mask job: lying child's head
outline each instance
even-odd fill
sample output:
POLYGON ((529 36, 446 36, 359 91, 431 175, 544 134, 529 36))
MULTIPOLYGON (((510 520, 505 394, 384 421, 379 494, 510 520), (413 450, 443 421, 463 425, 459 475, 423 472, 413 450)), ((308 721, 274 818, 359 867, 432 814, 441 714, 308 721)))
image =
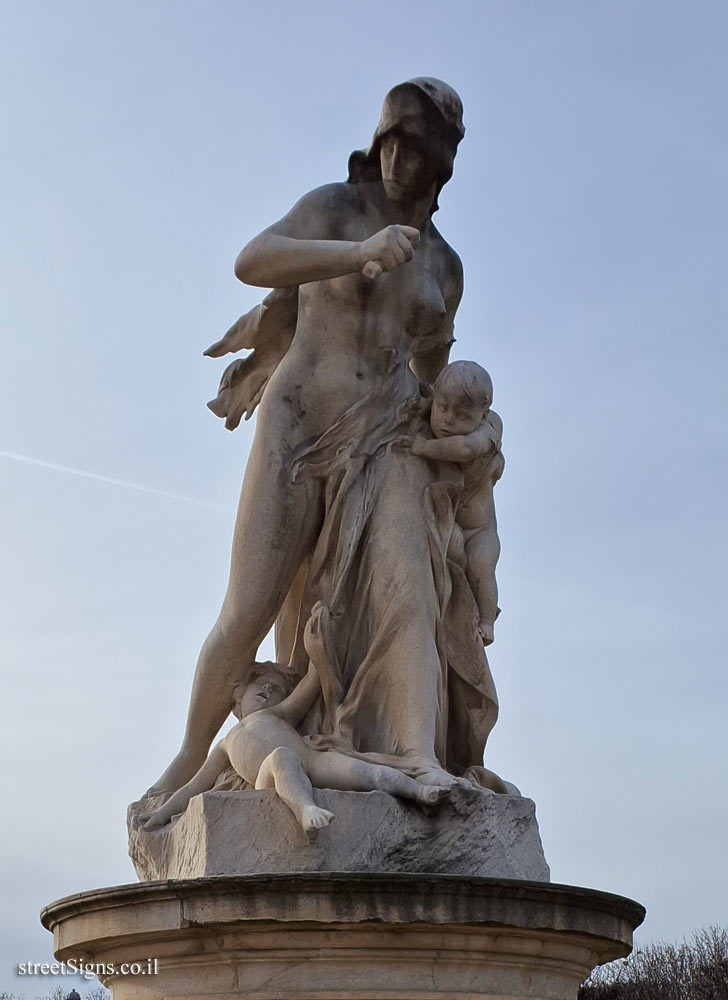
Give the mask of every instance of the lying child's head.
POLYGON ((233 688, 233 712, 237 718, 241 719, 255 711, 278 704, 288 695, 295 682, 295 678, 288 667, 269 661, 254 664, 251 672, 233 688))
POLYGON ((488 372, 477 363, 470 361, 458 361, 450 364, 443 369, 434 384, 431 417, 431 428, 436 438, 472 433, 484 420, 491 406, 493 394, 492 382, 488 372))

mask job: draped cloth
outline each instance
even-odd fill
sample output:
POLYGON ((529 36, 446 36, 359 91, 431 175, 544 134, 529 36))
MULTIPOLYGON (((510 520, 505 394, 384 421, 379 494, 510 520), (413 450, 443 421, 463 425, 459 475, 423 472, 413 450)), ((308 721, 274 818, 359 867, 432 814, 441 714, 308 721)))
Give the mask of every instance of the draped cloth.
POLYGON ((382 352, 382 373, 366 395, 349 407, 329 430, 295 454, 291 474, 295 483, 312 476, 323 481, 325 504, 324 523, 302 585, 293 588, 282 618, 298 622, 294 635, 278 635, 278 655, 304 670, 310 656, 320 675, 323 695, 305 721, 303 730, 310 745, 319 749, 335 748, 354 757, 397 767, 415 777, 437 761, 451 772, 477 781, 486 740, 498 716, 497 698, 487 659, 477 632, 478 610, 462 566, 448 555, 460 486, 437 480, 435 466, 398 445, 398 438, 412 431, 420 419, 420 398, 404 358, 388 349, 382 352))

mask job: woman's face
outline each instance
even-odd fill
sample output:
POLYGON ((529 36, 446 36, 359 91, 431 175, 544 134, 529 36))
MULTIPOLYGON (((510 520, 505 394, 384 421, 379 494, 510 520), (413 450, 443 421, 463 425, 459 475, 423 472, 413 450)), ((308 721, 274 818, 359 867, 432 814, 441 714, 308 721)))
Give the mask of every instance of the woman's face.
POLYGON ((436 177, 422 144, 417 138, 399 130, 394 130, 387 133, 381 140, 380 155, 382 182, 388 197, 393 202, 414 201, 428 193, 436 181, 436 177))

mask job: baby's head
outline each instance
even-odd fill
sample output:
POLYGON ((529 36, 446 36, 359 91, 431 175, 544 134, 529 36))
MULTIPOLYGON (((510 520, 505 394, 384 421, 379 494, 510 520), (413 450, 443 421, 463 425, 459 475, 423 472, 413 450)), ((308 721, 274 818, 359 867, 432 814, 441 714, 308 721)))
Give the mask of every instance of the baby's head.
POLYGON ((431 428, 436 438, 470 434, 482 423, 489 411, 493 395, 492 381, 487 371, 474 361, 456 361, 444 367, 433 386, 433 400, 431 414, 431 428))
POLYGON ((286 666, 269 661, 254 664, 252 670, 243 681, 239 682, 233 689, 233 713, 240 720, 251 713, 277 704, 285 698, 295 684, 295 677, 286 666))

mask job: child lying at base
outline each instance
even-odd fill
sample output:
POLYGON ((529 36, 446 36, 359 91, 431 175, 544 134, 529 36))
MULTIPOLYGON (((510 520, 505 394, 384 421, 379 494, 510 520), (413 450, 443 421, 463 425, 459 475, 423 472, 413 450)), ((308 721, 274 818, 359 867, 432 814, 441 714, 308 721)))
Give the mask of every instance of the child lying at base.
POLYGON ((467 577, 479 609, 478 631, 485 645, 492 644, 494 623, 498 613, 495 568, 500 552, 492 488, 503 473, 504 463, 501 451, 502 421, 490 408, 493 394, 491 377, 480 365, 471 361, 457 361, 444 367, 434 384, 430 423, 434 439, 417 436, 405 439, 412 452, 431 460, 455 463, 464 466, 463 494, 456 513, 456 527, 451 544, 452 554, 457 558, 458 550, 464 550, 467 577))
POLYGON ((296 730, 320 691, 319 677, 312 663, 307 674, 286 698, 288 685, 278 664, 260 663, 250 679, 234 689, 234 713, 240 720, 214 748, 196 775, 157 809, 140 817, 145 830, 160 827, 185 810, 192 797, 212 788, 220 772, 230 765, 252 787, 259 789, 273 788, 293 813, 307 835, 327 825, 335 818, 332 813, 316 805, 312 792, 313 787, 365 792, 377 790, 410 799, 424 806, 432 806, 449 793, 449 787, 425 785, 390 767, 373 764, 349 757, 335 750, 316 750, 308 746, 296 730))

